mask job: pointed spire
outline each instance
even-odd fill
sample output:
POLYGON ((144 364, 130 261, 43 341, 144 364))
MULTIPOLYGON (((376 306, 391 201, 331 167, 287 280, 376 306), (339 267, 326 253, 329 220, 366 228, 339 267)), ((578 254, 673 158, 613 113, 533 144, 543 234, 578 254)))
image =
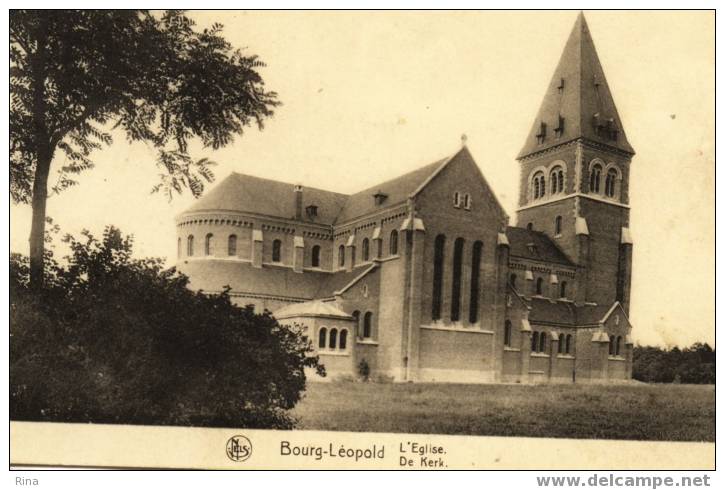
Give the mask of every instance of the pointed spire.
POLYGON ((633 154, 634 151, 628 142, 584 16, 581 11, 578 16, 543 100, 531 131, 518 157, 520 159, 533 153, 581 138, 600 143, 633 154), (541 130, 547 126, 554 129, 550 131, 541 130))

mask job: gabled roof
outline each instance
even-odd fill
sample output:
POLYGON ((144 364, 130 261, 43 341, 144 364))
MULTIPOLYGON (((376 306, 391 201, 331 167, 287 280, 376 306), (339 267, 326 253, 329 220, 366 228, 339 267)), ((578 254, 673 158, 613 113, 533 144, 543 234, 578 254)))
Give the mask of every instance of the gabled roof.
MULTIPOLYGON (((326 225, 339 224, 376 211, 405 203, 408 198, 418 193, 452 160, 463 150, 460 150, 453 155, 351 195, 344 194, 303 186, 303 209, 312 204, 317 206, 317 217, 312 222, 326 225), (375 202, 374 194, 383 194, 386 198, 379 204, 375 202)), ((288 219, 294 218, 296 212, 295 185, 233 172, 184 213, 210 211, 235 211, 259 214, 288 219)), ((308 220, 304 214, 303 219, 308 220)))
POLYGON ((378 209, 382 209, 403 203, 413 194, 415 193, 446 165, 454 157, 448 157, 429 164, 390 180, 384 182, 349 196, 335 222, 337 225, 372 212, 378 209), (382 204, 377 205, 372 197, 376 194, 384 194, 386 198, 382 204))
MULTIPOLYGON (((255 213, 289 219, 295 217, 296 207, 294 185, 287 183, 236 173, 232 173, 185 212, 212 211, 226 210, 255 213)), ((303 187, 303 208, 312 205, 317 206, 317 216, 313 222, 328 225, 332 224, 342 208, 347 196, 342 194, 310 187, 303 187)))
POLYGON ((577 19, 547 90, 531 130, 517 158, 520 159, 530 154, 580 138, 591 140, 633 154, 634 151, 628 141, 600 62, 588 27, 584 17, 581 13, 577 19), (609 124, 618 130, 617 140, 609 139, 603 132, 598 133, 595 127, 599 124, 609 124), (539 143, 537 138, 543 122, 546 126, 546 134, 543 144, 539 143), (563 133, 557 138, 555 128, 559 126, 559 115, 563 118, 564 126, 563 133))
POLYGON ((507 227, 506 235, 509 241, 511 256, 527 259, 555 263, 570 266, 575 265, 557 245, 545 233, 524 228, 514 227, 507 227))
POLYGON ((317 317, 347 319, 352 319, 353 317, 335 306, 333 303, 316 300, 306 302, 287 305, 274 312, 274 317, 279 320, 296 317, 317 317))

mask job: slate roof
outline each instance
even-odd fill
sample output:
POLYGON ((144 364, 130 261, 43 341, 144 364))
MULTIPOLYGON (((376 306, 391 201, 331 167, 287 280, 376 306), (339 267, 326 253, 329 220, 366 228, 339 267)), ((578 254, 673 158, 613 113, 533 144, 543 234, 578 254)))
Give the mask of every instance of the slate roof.
POLYGON ((329 298, 333 296, 335 292, 340 291, 355 280, 370 272, 372 268, 369 264, 365 266, 358 267, 349 272, 345 271, 340 271, 329 274, 324 279, 321 284, 315 295, 316 298, 329 298))
MULTIPOLYGON (((201 211, 218 211, 222 210, 248 212, 289 219, 295 217, 296 205, 294 187, 296 185, 237 173, 232 173, 186 211, 186 213, 201 211)), ((315 223, 331 225, 341 210, 347 196, 339 193, 308 187, 303 187, 303 209, 310 204, 318 207, 315 223)))
POLYGON ((438 171, 440 167, 453 158, 445 158, 424 166, 395 178, 384 182, 349 196, 335 222, 342 223, 374 211, 402 203, 427 180, 438 171), (377 206, 374 201, 373 195, 379 192, 388 196, 381 205, 377 206))
POLYGON ((588 305, 576 306, 574 303, 561 301, 554 301, 544 298, 532 298, 526 301, 530 307, 529 316, 530 323, 551 323, 569 326, 587 326, 596 325, 600 323, 611 308, 611 305, 588 305))
POLYGON ((550 262, 570 266, 575 265, 559 247, 545 233, 518 227, 507 227, 506 235, 509 241, 511 256, 533 260, 550 262), (529 246, 533 243, 533 247, 529 246))
POLYGON ((247 293, 289 297, 305 300, 329 298, 355 280, 374 270, 373 264, 354 268, 351 272, 341 271, 330 273, 311 270, 307 270, 302 274, 285 267, 264 266, 260 268, 253 267, 248 261, 213 260, 204 260, 184 261, 176 265, 179 270, 188 274, 190 279, 190 290, 212 290, 209 285, 213 284, 217 285, 213 290, 220 290, 226 285, 230 286, 232 293, 247 293), (203 271, 195 266, 203 264, 203 271))
MULTIPOLYGON (((369 213, 404 203, 410 195, 433 176, 444 165, 459 153, 454 156, 439 160, 397 177, 351 195, 344 194, 303 186, 303 209, 310 205, 317 205, 317 218, 309 220, 303 212, 303 219, 326 225, 339 224, 369 213), (388 197, 378 206, 373 196, 377 193, 383 193, 388 197)), ((296 185, 233 172, 184 213, 206 211, 233 211, 253 213, 289 219, 295 216, 296 206, 294 189, 296 185)))
POLYGON ((296 317, 330 317, 337 318, 352 319, 353 317, 336 307, 333 303, 318 301, 309 301, 307 302, 291 304, 278 309, 274 313, 275 318, 282 319, 296 317))
POLYGON ((307 300, 314 299, 316 291, 329 274, 315 271, 306 271, 302 274, 294 272, 291 268, 267 266, 260 268, 253 267, 250 262, 244 262, 228 260, 200 260, 177 263, 178 270, 188 274, 190 279, 190 289, 217 290, 217 287, 211 289, 210 284, 217 285, 219 291, 226 285, 230 285, 232 293, 248 293, 289 297, 307 300))
POLYGON ((580 138, 584 138, 597 142, 634 154, 634 150, 628 141, 584 16, 580 14, 571 33, 545 95, 530 132, 517 158, 521 159, 530 154, 580 138), (617 140, 612 140, 596 133, 595 114, 602 125, 610 118, 618 131, 617 140), (543 144, 539 144, 537 140, 541 122, 546 124, 546 136, 543 144), (554 130, 559 124, 560 114, 564 120, 564 131, 557 139, 554 130))

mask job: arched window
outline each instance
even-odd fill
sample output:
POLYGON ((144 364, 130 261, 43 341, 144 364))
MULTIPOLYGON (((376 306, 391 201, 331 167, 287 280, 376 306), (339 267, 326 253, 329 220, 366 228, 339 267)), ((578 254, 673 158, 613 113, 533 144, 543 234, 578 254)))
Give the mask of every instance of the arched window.
POLYGON ((327 338, 326 339, 327 333, 327 329, 323 327, 319 331, 318 338, 319 336, 318 343, 318 347, 323 350, 326 346, 327 338))
POLYGON ((356 310, 352 313, 352 315, 354 322, 355 327, 354 328, 357 337, 361 337, 362 334, 360 324, 360 311, 356 310))
POLYGON ((526 227, 528 229, 526 230, 532 231, 533 229, 533 223, 529 222, 526 227))
POLYGON ((567 291, 566 290, 567 286, 567 282, 566 281, 562 281, 560 285, 560 298, 566 298, 567 291))
POLYGON ((617 177, 618 176, 617 172, 614 168, 610 168, 607 173, 605 184, 605 193, 607 197, 614 197, 615 193, 615 189, 617 177))
POLYGON ((398 234, 397 230, 392 230, 390 237, 389 251, 390 255, 397 255, 398 253, 398 234))
POLYGON ((454 193, 454 204, 453 204, 455 208, 459 208, 461 204, 461 197, 459 192, 457 191, 455 192, 454 193))
POLYGON ((504 345, 509 347, 511 346, 512 326, 510 321, 506 319, 505 323, 504 336, 504 345))
POLYGON ((363 329, 363 338, 371 338, 372 336, 372 312, 366 312, 364 316, 363 329))
POLYGON ((319 267, 320 265, 320 245, 316 245, 312 247, 311 254, 311 263, 312 267, 319 267))
POLYGON ((517 274, 511 274, 510 277, 510 284, 512 288, 516 289, 517 274))
POLYGON ((572 337, 570 334, 566 336, 566 341, 565 352, 566 354, 570 354, 571 350, 571 343, 572 337))
POLYGON ((453 267, 452 289, 451 308, 451 321, 460 321, 460 315, 461 289, 462 264, 464 241, 464 239, 460 237, 456 239, 454 246, 453 267))
POLYGON ((366 262, 370 260, 369 253, 369 240, 368 238, 364 238, 362 242, 362 260, 366 262))
POLYGON ((432 320, 438 320, 441 318, 442 302, 442 292, 443 272, 445 253, 445 235, 440 234, 435 238, 434 255, 433 287, 432 308, 432 320))
POLYGON ((177 257, 181 257, 182 249, 181 251, 182 244, 180 236, 177 241, 177 257))
POLYGON ((546 184, 545 177, 543 172, 539 171, 540 172, 535 173, 532 181, 533 187, 533 195, 534 199, 538 199, 542 197, 546 194, 546 184))
POLYGON ((480 288, 480 273, 481 259, 483 243, 480 241, 476 241, 473 245, 471 267, 469 315, 469 322, 473 324, 478 321, 478 312, 480 288))
POLYGON ((187 238, 187 256, 193 256, 194 254, 194 236, 190 234, 187 238))
POLYGON ((235 235, 230 235, 228 238, 228 255, 231 256, 235 256, 237 253, 237 236, 235 235))
POLYGON ((543 278, 538 278, 536 282, 536 294, 539 295, 543 295, 543 278))
POLYGON ((540 333, 539 342, 539 352, 545 352, 546 348, 546 343, 547 337, 545 332, 540 333))
POLYGON ((554 235, 556 236, 561 235, 562 229, 562 217, 558 215, 555 219, 555 231, 554 235))
POLYGON ((272 262, 281 262, 282 248, 282 241, 277 239, 273 241, 272 256, 272 262))
POLYGON ((621 347, 622 337, 620 336, 619 335, 616 339, 615 351, 615 355, 618 356, 619 356, 621 351, 621 347))
POLYGON ((531 340, 531 352, 536 352, 538 351, 539 341, 539 333, 537 332, 533 332, 531 340))
POLYGON ((609 355, 612 356, 615 354, 615 338, 614 336, 610 336, 609 343, 609 355))
POLYGON ((338 249, 338 266, 340 267, 344 267, 345 265, 345 247, 344 245, 340 245, 338 249))
POLYGON ((329 341, 328 347, 331 349, 336 349, 337 347, 337 329, 334 328, 330 330, 329 341))
POLYGON ((210 233, 206 235, 205 240, 204 255, 208 256, 213 254, 213 234, 210 233))
POLYGON ((557 175, 559 182, 559 192, 564 192, 564 174, 563 170, 560 169, 557 173, 557 175))
POLYGON ((340 350, 344 350, 346 349, 347 335, 347 330, 343 328, 340 332, 339 343, 339 348, 340 350))
POLYGON ((564 188, 564 175, 563 170, 561 166, 557 166, 552 169, 550 176, 551 193, 555 194, 563 192, 564 188))
POLYGON ((591 170, 590 179, 590 192, 599 193, 600 191, 600 184, 602 169, 602 165, 598 164, 593 165, 591 170))

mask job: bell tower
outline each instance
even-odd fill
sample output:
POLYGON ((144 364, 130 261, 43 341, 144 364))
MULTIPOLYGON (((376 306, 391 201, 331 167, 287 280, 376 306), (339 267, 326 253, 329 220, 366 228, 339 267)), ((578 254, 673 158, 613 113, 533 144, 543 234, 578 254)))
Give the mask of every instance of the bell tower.
POLYGON ((520 164, 520 190, 517 226, 546 232, 579 267, 575 300, 609 305, 619 300, 627 312, 629 308, 632 255, 632 241, 629 229, 629 180, 631 160, 635 152, 629 143, 598 57, 584 16, 580 13, 563 51, 531 130, 517 158, 520 164))

